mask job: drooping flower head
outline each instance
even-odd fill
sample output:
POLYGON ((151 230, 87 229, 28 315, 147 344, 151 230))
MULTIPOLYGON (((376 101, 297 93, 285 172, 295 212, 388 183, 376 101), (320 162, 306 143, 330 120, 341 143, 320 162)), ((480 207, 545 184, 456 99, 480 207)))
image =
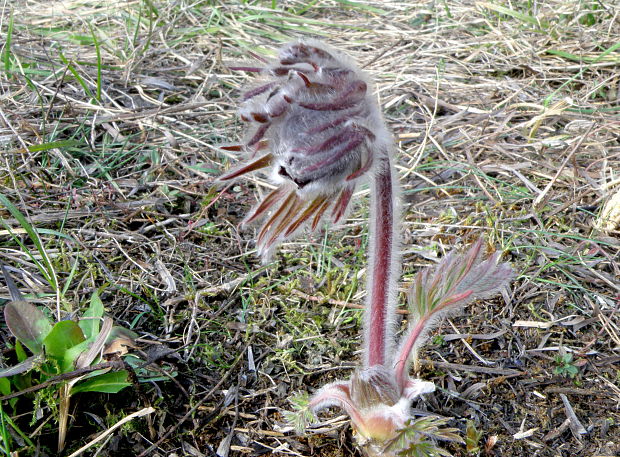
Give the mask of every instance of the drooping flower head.
POLYGON ((316 229, 324 218, 330 218, 336 224, 344 218, 358 180, 370 173, 377 162, 377 155, 388 154, 391 138, 384 124, 367 77, 347 56, 316 41, 307 40, 290 43, 281 48, 275 61, 264 61, 262 67, 232 67, 236 69, 259 73, 258 83, 243 94, 240 115, 241 119, 249 124, 249 131, 242 145, 223 146, 224 149, 246 152, 250 157, 249 162, 220 177, 220 181, 228 181, 251 171, 270 167, 270 179, 277 187, 254 207, 244 222, 248 223, 264 217, 264 222, 257 239, 259 254, 266 258, 273 247, 305 226, 316 229))

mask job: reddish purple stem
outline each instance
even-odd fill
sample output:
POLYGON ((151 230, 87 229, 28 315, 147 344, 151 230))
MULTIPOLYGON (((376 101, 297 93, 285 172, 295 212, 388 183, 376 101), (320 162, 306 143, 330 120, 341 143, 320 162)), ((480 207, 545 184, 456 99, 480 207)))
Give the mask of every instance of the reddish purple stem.
POLYGON ((269 153, 229 173, 224 175, 219 178, 220 180, 225 181, 230 180, 242 175, 268 166, 272 163, 273 159, 273 155, 269 153))
POLYGON ((262 215, 277 202, 280 201, 287 191, 285 188, 277 188, 261 201, 259 205, 246 217, 244 223, 247 224, 252 222, 262 215))
POLYGON ((386 346, 388 335, 390 289, 394 280, 392 269, 395 219, 391 170, 388 155, 381 158, 375 179, 374 200, 374 217, 371 228, 374 241, 373 251, 368 255, 372 266, 368 273, 371 277, 366 321, 367 329, 367 366, 383 365, 385 361, 386 346))
POLYGON ((365 174, 371 167, 373 162, 373 155, 369 154, 365 164, 360 168, 356 171, 350 174, 345 180, 346 181, 350 181, 356 179, 361 176, 365 174))
POLYGON ((403 387, 406 379, 406 371, 408 367, 408 360, 417 340, 421 334, 427 323, 428 319, 422 319, 417 322, 406 342, 399 357, 395 363, 396 379, 397 385, 403 387))
POLYGON ((251 51, 247 51, 249 55, 256 59, 257 60, 266 64, 268 63, 268 60, 257 54, 251 51))
POLYGON ((330 137, 326 140, 320 144, 311 147, 307 149, 296 149, 295 152, 301 152, 307 155, 313 155, 317 153, 326 152, 331 149, 338 145, 343 143, 349 141, 358 136, 358 132, 350 127, 345 127, 336 134, 330 137))
POLYGON ((344 189, 341 193, 332 211, 332 217, 334 223, 338 223, 344 214, 349 203, 353 193, 354 187, 351 186, 344 189))
MULTIPOLYGON (((292 67, 289 68, 285 67, 278 67, 271 69, 271 71, 274 75, 279 76, 283 76, 287 75, 292 71, 296 72, 300 74, 306 74, 303 72, 309 71, 309 69, 298 68, 292 67)), ((314 71, 316 71, 317 66, 314 71)), ((315 67, 315 65, 312 66, 315 67)))
POLYGON ((350 120, 361 112, 360 110, 354 110, 356 111, 349 112, 344 116, 336 119, 327 123, 322 124, 306 131, 306 135, 313 135, 338 126, 350 120))
POLYGON ((316 57, 324 59, 334 60, 333 56, 328 52, 313 46, 309 46, 304 44, 300 44, 291 47, 286 51, 291 54, 281 57, 280 63, 283 65, 291 65, 297 63, 309 63, 311 58, 316 57))
POLYGON ((423 316, 420 316, 420 320, 415 325, 401 349, 400 353, 395 361, 396 381, 398 385, 404 388, 407 378, 408 360, 415 345, 422 332, 426 327, 431 316, 436 315, 447 308, 454 303, 464 300, 470 296, 474 291, 469 290, 456 296, 451 297, 432 311, 423 316))

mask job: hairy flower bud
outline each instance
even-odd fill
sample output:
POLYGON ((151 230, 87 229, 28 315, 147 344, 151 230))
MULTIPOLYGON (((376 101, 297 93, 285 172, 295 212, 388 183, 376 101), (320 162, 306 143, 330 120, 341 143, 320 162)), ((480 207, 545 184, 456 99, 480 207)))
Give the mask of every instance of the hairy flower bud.
POLYGON ((231 150, 244 150, 251 155, 250 162, 222 176, 220 180, 227 181, 254 170, 271 167, 270 178, 278 187, 257 205, 244 222, 251 222, 261 217, 267 217, 257 239, 259 251, 265 258, 276 244, 308 224, 313 231, 328 213, 335 224, 344 218, 358 179, 369 174, 377 160, 377 154, 387 154, 392 140, 385 127, 376 101, 372 94, 367 77, 349 58, 319 42, 309 40, 287 44, 281 49, 277 60, 265 63, 265 67, 236 67, 238 69, 260 73, 259 82, 244 93, 240 110, 240 118, 249 123, 250 127, 244 144, 222 147, 231 150))

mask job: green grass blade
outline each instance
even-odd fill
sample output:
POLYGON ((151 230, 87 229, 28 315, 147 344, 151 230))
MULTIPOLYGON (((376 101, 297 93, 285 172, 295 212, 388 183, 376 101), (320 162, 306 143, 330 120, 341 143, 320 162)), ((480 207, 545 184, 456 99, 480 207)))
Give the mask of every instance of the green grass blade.
MULTIPOLYGON (((596 63, 602 60, 601 56, 594 58, 586 56, 581 56, 560 50, 552 49, 545 51, 549 54, 558 56, 568 60, 580 63, 590 63, 588 64, 596 63)), ((613 63, 620 62, 620 59, 608 59, 607 62, 613 63)))
POLYGON ((61 60, 74 77, 82 87, 89 98, 93 99, 96 98, 88 86, 87 82, 83 79, 74 67, 64 55, 63 53, 59 51, 59 56, 61 60))
MULTIPOLYGON (((9 432, 7 423, 5 420, 5 415, 4 411, 2 407, 2 403, 0 403, 0 452, 8 456, 11 455, 11 438, 9 432)), ((3 391, 3 389, 0 389, 0 393, 4 395, 8 394, 3 391)), ((9 385, 9 380, 3 379, 2 381, 9 385)))
POLYGON ((11 54, 10 50, 11 46, 13 32, 14 26, 14 17, 12 9, 11 12, 8 25, 7 34, 5 42, 3 56, 3 62, 6 74, 11 71, 11 62, 10 58, 11 54))
MULTIPOLYGON (((41 256, 43 264, 36 260, 30 251, 26 248, 27 253, 36 264, 42 274, 48 282, 56 294, 59 293, 57 277, 54 268, 45 248, 37 232, 24 215, 19 210, 4 194, 0 193, 0 201, 18 222, 26 232, 30 238, 41 256)), ((4 224, 10 232, 10 227, 3 221, 4 224)), ((19 243, 24 249, 25 247, 20 241, 19 243)))
POLYGON ((9 427, 20 436, 29 447, 34 448, 35 446, 29 436, 19 429, 9 415, 5 413, 0 410, 0 414, 2 415, 3 421, 5 421, 8 427, 9 427))
POLYGON ((366 11, 381 15, 387 14, 387 11, 377 8, 373 6, 348 0, 334 0, 338 3, 342 5, 353 9, 357 9, 366 11))
POLYGON ((537 18, 533 16, 519 12, 503 6, 490 3, 486 2, 482 2, 478 4, 483 7, 494 11, 500 14, 512 17, 526 23, 533 25, 537 27, 541 27, 541 25, 537 18))
POLYGON ((91 24, 89 22, 89 29, 90 29, 95 47, 97 62, 97 68, 96 91, 96 100, 101 103, 102 81, 102 63, 100 46, 99 41, 91 24))
POLYGON ((74 262, 71 270, 68 276, 65 281, 64 288, 63 286, 61 294, 64 298, 77 272, 77 268, 79 264, 79 256, 76 256, 76 258, 74 262))
POLYGON ((314 0, 309 2, 304 6, 298 10, 293 10, 295 9, 291 8, 288 10, 289 13, 297 16, 301 16, 313 7, 320 1, 318 0, 314 0))
MULTIPOLYGON (((590 69, 590 66, 588 65, 579 70, 576 74, 563 83, 558 88, 545 98, 543 105, 547 106, 559 92, 565 87, 570 84, 574 81, 582 76, 584 72, 590 69)), ((591 63, 598 63, 607 56, 620 48, 620 42, 618 42, 608 48, 592 61, 591 63)))
POLYGON ((65 148, 75 146, 82 143, 78 140, 73 140, 62 140, 45 143, 41 144, 37 144, 28 146, 28 152, 40 152, 60 148, 65 148))

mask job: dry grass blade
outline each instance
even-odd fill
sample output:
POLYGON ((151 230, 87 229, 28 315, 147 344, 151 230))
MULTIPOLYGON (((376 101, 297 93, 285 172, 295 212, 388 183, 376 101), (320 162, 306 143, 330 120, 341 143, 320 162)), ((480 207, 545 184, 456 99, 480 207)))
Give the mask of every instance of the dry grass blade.
POLYGON ((137 418, 143 417, 153 413, 157 410, 151 407, 147 407, 140 410, 130 414, 117 422, 106 430, 106 431, 98 436, 94 439, 89 442, 76 451, 70 454, 69 457, 77 457, 104 439, 111 434, 117 429, 127 423, 137 418))

